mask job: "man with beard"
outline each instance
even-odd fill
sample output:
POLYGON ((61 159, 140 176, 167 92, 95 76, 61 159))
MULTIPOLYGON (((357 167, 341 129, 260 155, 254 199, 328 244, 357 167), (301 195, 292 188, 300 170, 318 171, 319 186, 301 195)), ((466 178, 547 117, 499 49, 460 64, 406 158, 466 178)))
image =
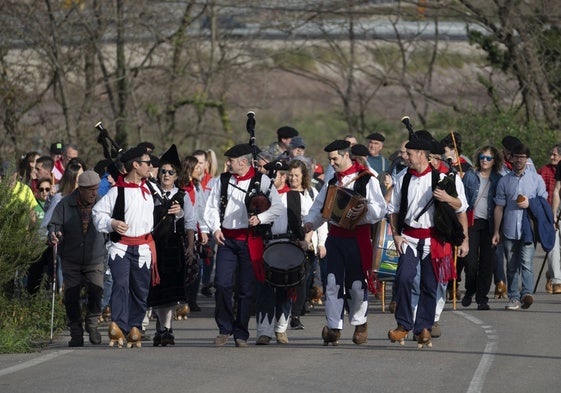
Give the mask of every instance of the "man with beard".
MULTIPOLYGON (((372 258, 371 225, 379 221, 386 215, 386 205, 378 181, 367 168, 351 159, 351 142, 343 140, 336 140, 325 147, 329 161, 335 172, 335 176, 328 180, 330 185, 353 190, 366 199, 362 206, 358 205, 348 211, 349 215, 357 218, 356 226, 352 229, 347 229, 331 218, 328 236, 325 244, 326 250, 327 279, 325 308, 327 324, 323 329, 322 336, 325 345, 337 345, 343 328, 344 304, 348 303, 350 324, 354 326, 353 342, 358 345, 367 342, 367 333, 368 287, 373 284, 368 278, 367 272, 371 270, 372 258)), ((305 231, 317 230, 325 221, 322 214, 327 195, 328 186, 324 186, 316 198, 307 216, 303 219, 305 231)))
MULTIPOLYGON (((508 302, 505 308, 509 310, 528 309, 533 303, 532 290, 533 282, 533 257, 535 252, 534 237, 529 216, 529 208, 539 224, 541 218, 531 206, 543 197, 546 205, 542 208, 549 208, 549 214, 553 220, 551 210, 547 201, 547 194, 544 181, 535 171, 528 169, 527 164, 530 154, 529 148, 523 144, 518 144, 512 148, 510 157, 513 169, 499 180, 495 197, 494 224, 495 229, 491 243, 495 246, 502 240, 506 258, 507 274, 508 302), (519 276, 521 280, 521 289, 519 289, 519 276)), ((553 224, 550 229, 550 234, 554 233, 553 224)), ((543 245, 543 234, 539 232, 543 245)))

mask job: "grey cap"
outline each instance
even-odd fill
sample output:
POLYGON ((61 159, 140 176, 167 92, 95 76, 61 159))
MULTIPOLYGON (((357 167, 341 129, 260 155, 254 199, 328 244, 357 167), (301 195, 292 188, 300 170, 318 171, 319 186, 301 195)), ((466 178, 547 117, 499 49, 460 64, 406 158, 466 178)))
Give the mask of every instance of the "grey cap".
POLYGON ((78 186, 81 187, 91 187, 99 185, 100 181, 100 177, 99 176, 95 171, 91 170, 88 170, 79 175, 78 180, 78 186))

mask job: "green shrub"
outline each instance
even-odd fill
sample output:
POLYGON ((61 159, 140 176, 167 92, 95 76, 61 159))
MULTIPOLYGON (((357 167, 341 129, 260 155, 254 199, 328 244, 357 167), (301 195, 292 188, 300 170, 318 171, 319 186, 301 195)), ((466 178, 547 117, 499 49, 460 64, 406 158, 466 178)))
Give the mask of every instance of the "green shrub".
POLYGON ((488 112, 468 113, 461 115, 457 113, 442 112, 431 116, 431 123, 428 128, 438 140, 451 131, 457 131, 462 135, 463 154, 471 158, 476 149, 485 145, 492 145, 502 150, 501 140, 507 135, 512 135, 518 138, 529 147, 536 169, 548 163, 551 149, 558 140, 559 136, 556 131, 549 128, 543 124, 534 123, 526 124, 518 113, 510 112, 500 112, 492 111, 488 112))
MULTIPOLYGON (((29 352, 45 346, 50 342, 50 335, 52 300, 52 292, 43 285, 41 290, 34 295, 30 295, 24 292, 17 297, 8 298, 0 295, 0 353, 16 353, 29 352)), ((64 307, 60 299, 60 295, 55 294, 55 302, 53 330, 55 334, 63 330, 65 323, 65 314, 64 307)))
MULTIPOLYGON (((27 352, 38 346, 45 345, 50 337, 52 293, 44 284, 41 291, 31 297, 23 288, 22 281, 30 265, 39 258, 46 247, 45 242, 39 234, 38 223, 34 221, 29 204, 14 197, 12 192, 14 183, 13 176, 14 171, 12 165, 0 181, 0 353, 19 352, 27 352)), ((64 312, 59 300, 57 301, 55 311, 56 316, 54 325, 57 332, 64 324, 64 312)))

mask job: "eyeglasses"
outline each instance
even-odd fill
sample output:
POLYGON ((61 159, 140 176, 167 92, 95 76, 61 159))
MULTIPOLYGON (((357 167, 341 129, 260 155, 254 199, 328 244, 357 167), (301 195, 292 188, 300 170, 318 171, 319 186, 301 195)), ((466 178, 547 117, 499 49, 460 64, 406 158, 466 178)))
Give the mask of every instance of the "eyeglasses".
POLYGON ((151 160, 137 160, 136 162, 142 163, 146 163, 149 167, 151 164, 151 160))
POLYGON ((493 156, 485 155, 479 155, 479 160, 486 161, 491 161, 495 158, 493 156))
POLYGON ((39 187, 38 190, 41 192, 50 192, 51 188, 48 187, 46 188, 39 187))
POLYGON ((526 155, 519 155, 515 154, 511 156, 513 160, 524 160, 528 158, 526 155))
POLYGON ((164 169, 160 170, 160 172, 162 175, 170 174, 168 175, 172 176, 176 174, 176 171, 174 170, 167 170, 164 169))

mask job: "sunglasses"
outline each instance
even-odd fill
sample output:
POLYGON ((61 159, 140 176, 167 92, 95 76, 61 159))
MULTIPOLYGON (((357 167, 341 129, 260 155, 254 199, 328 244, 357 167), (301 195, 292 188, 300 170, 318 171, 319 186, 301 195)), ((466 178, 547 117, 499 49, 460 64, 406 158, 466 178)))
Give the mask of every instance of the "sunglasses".
POLYGON ((51 188, 47 188, 49 187, 45 188, 40 187, 37 189, 41 192, 46 192, 44 191, 49 192, 50 192, 51 188))
POLYGON ((145 163, 149 166, 150 166, 152 162, 150 161, 152 160, 138 160, 135 162, 141 163, 145 163))
POLYGON ((479 160, 487 161, 491 161, 495 158, 493 156, 485 155, 479 155, 479 160))
POLYGON ((167 174, 171 176, 175 175, 176 173, 176 171, 174 170, 168 170, 163 169, 159 171, 162 175, 166 175, 167 174))

